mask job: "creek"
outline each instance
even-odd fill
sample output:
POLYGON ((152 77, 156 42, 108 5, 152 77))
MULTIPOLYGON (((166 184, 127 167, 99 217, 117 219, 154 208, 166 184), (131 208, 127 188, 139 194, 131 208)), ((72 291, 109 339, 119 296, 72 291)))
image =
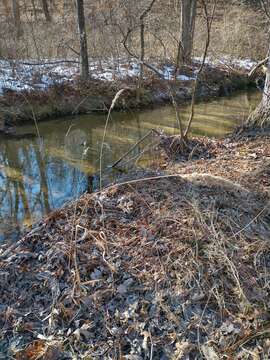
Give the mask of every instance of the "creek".
MULTIPOLYGON (((89 175, 96 174, 99 170, 99 157, 106 116, 99 114, 91 114, 41 122, 38 126, 40 138, 36 136, 36 129, 34 125, 28 124, 17 128, 18 137, 10 138, 2 137, 0 144, 0 242, 16 240, 24 227, 33 223, 52 210, 60 207, 66 202, 80 196, 87 188, 89 175)), ((103 165, 105 170, 152 128, 161 130, 170 135, 179 133, 172 106, 165 106, 155 109, 137 112, 113 113, 109 123, 105 139, 103 155, 103 165)), ((198 102, 195 107, 195 115, 192 127, 192 135, 199 135, 213 137, 221 137, 231 132, 235 126, 241 124, 251 110, 255 108, 262 95, 256 91, 234 93, 231 97, 216 98, 207 102, 198 102)), ((138 150, 139 159, 136 158, 136 149, 133 159, 137 160, 135 166, 144 168, 153 160, 150 152, 141 153, 142 149, 138 150)), ((189 113, 189 105, 182 105, 180 111, 182 120, 187 121, 189 113)))

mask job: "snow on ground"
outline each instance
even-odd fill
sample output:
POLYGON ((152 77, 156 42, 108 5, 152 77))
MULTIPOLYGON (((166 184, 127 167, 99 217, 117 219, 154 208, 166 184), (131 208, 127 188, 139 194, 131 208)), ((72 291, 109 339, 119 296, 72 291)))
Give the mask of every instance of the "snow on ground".
MULTIPOLYGON (((167 80, 173 80, 175 77, 175 67, 171 65, 165 65, 162 70, 164 79, 167 80)), ((178 74, 176 78, 179 80, 186 81, 195 80, 195 76, 192 76, 190 77, 186 75, 180 74, 179 76, 178 74)))
MULTIPOLYGON (((39 62, 29 61, 0 60, 0 95, 4 94, 5 90, 10 90, 18 92, 24 90, 31 90, 36 89, 43 90, 52 85, 67 82, 72 82, 79 74, 79 65, 77 61, 67 61, 58 59, 54 60, 45 60, 39 62)), ((133 60, 121 59, 115 60, 94 61, 90 61, 90 73, 92 78, 107 81, 137 77, 140 69, 139 64, 133 60)), ((224 57, 219 59, 209 58, 206 59, 206 65, 215 66, 221 64, 239 68, 245 70, 249 70, 257 63, 249 59, 233 59, 228 57, 224 57)), ((170 65, 165 65, 158 70, 165 80, 170 80, 174 79, 174 66, 170 65)), ((195 79, 196 75, 196 70, 193 75, 189 76, 182 74, 178 75, 177 79, 184 81, 190 81, 195 79)), ((200 62, 202 58, 194 58, 194 60, 200 62)))
POLYGON ((78 74, 78 65, 73 63, 59 63, 59 61, 54 63, 47 61, 37 63, 29 61, 16 61, 0 60, 0 94, 3 94, 5 90, 10 90, 18 92, 24 90, 45 89, 54 84, 72 80, 75 74, 78 74))
MULTIPOLYGON (((77 61, 58 60, 45 60, 38 62, 30 61, 26 60, 22 61, 16 61, 0 60, 0 94, 3 94, 5 90, 10 90, 17 91, 37 89, 45 89, 54 84, 73 81, 79 74, 79 65, 77 61)), ((137 76, 139 75, 139 65, 132 61, 119 61, 90 61, 90 65, 89 67, 92 78, 107 81, 137 76)))
MULTIPOLYGON (((238 68, 243 70, 250 71, 257 63, 256 61, 249 59, 239 59, 233 58, 229 56, 224 56, 219 58, 215 57, 207 57, 205 63, 208 65, 215 67, 219 65, 226 65, 233 68, 238 68)), ((194 60, 200 62, 202 61, 202 57, 195 57, 194 60)))

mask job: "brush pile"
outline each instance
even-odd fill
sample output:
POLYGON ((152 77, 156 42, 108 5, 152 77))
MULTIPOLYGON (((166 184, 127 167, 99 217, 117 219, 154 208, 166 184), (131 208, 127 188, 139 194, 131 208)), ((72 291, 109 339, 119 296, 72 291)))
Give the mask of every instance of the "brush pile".
POLYGON ((231 181, 210 175, 194 174, 181 176, 173 175, 150 178, 112 186, 99 193, 84 195, 77 201, 64 208, 53 213, 22 239, 16 248, 6 250, 0 257, 0 359, 126 359, 130 360, 149 359, 257 359, 270 357, 270 300, 270 212, 268 195, 255 193, 231 181))

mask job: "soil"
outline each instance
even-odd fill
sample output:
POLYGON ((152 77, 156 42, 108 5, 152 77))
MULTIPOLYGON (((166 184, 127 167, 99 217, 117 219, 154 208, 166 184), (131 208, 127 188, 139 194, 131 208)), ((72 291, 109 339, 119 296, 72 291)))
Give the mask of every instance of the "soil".
MULTIPOLYGON (((159 164, 142 178, 111 185, 99 192, 84 195, 78 200, 52 213, 33 228, 14 246, 2 249, 0 256, 0 356, 4 359, 162 359, 268 359, 270 355, 270 318, 269 314, 270 282, 270 176, 270 134, 266 132, 250 136, 232 137, 221 140, 195 139, 190 142, 195 149, 187 160, 180 154, 164 151, 164 141, 160 143, 161 153, 159 164)), ((166 144, 175 143, 178 139, 168 138, 166 144)))

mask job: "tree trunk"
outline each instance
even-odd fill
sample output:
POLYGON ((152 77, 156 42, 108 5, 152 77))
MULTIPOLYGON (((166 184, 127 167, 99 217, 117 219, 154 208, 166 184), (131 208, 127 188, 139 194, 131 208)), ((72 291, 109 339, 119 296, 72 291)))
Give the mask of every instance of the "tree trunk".
POLYGON ((5 16, 8 17, 9 17, 11 12, 10 9, 10 5, 9 0, 3 0, 4 10, 5 16))
POLYGON ((42 6, 45 18, 47 22, 51 22, 51 16, 49 10, 49 8, 47 0, 42 0, 42 6))
POLYGON ((145 27, 144 25, 144 21, 145 20, 141 19, 140 24, 140 45, 141 49, 140 54, 140 87, 143 80, 143 68, 144 70, 143 64, 145 56, 145 44, 144 31, 145 27))
POLYGON ((181 55, 177 57, 179 62, 186 64, 191 62, 191 57, 193 46, 193 39, 194 35, 195 23, 197 4, 197 0, 181 0, 181 19, 180 40, 178 52, 181 55))
POLYGON ((17 0, 12 0, 12 7, 14 22, 15 30, 16 34, 16 38, 18 38, 23 35, 22 34, 21 20, 20 15, 20 8, 19 1, 17 0))
POLYGON ((143 71, 144 67, 143 63, 145 58, 145 19, 152 8, 156 1, 157 0, 152 0, 149 5, 142 13, 140 16, 139 21, 140 19, 140 84, 139 88, 140 87, 143 79, 143 71))
POLYGON ((89 76, 89 64, 88 59, 87 42, 86 29, 85 24, 84 5, 84 1, 82 0, 76 0, 77 4, 77 11, 78 23, 80 39, 80 71, 81 77, 86 80, 89 76))
MULTIPOLYGON (((270 57, 268 60, 267 67, 266 76, 262 99, 260 103, 257 107, 250 115, 247 121, 246 125, 249 127, 259 127, 270 126, 270 57)), ((269 43, 268 58, 270 55, 270 45, 269 43)))

